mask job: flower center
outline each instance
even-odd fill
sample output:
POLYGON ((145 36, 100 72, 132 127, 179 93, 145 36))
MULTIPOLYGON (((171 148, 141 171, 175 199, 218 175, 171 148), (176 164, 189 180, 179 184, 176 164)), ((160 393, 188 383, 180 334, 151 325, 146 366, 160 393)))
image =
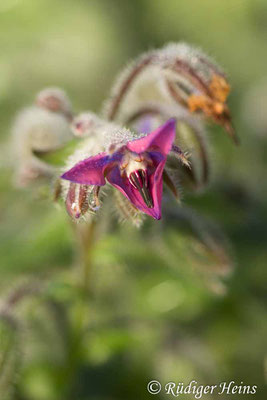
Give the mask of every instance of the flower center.
POLYGON ((153 208, 153 200, 149 189, 148 172, 147 167, 151 161, 145 153, 139 154, 131 152, 127 152, 124 156, 120 166, 122 173, 126 173, 129 183, 133 186, 136 191, 137 189, 148 208, 153 208))
POLYGON ((140 169, 135 171, 131 173, 128 179, 132 186, 137 190, 138 190, 148 208, 153 208, 153 200, 150 193, 148 186, 148 183, 147 170, 140 169))

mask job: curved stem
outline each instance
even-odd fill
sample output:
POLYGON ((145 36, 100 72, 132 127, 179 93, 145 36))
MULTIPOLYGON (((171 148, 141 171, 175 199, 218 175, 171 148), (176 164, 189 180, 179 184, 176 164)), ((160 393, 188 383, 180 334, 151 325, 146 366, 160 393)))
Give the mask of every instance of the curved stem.
POLYGON ((152 53, 141 59, 141 61, 138 60, 134 66, 130 71, 122 82, 119 88, 117 93, 113 96, 108 112, 108 119, 110 120, 114 120, 118 111, 121 102, 124 98, 129 89, 139 74, 148 66, 154 61, 155 55, 152 53))

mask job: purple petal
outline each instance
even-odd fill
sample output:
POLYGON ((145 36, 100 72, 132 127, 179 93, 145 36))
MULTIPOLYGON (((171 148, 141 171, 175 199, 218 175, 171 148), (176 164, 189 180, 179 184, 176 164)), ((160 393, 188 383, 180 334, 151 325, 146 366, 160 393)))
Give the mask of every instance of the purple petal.
POLYGON ((152 196, 154 203, 154 218, 159 219, 161 219, 161 205, 162 199, 163 185, 163 181, 162 176, 165 165, 166 159, 159 163, 154 174, 152 174, 150 182, 150 185, 152 189, 152 196))
POLYGON ((84 160, 75 165, 75 166, 66 172, 60 177, 63 179, 68 180, 72 182, 87 185, 96 185, 101 186, 105 185, 105 181, 104 174, 105 170, 108 165, 112 161, 108 155, 104 152, 97 155, 84 160))
POLYGON ((131 151, 138 153, 144 152, 152 148, 156 148, 159 151, 166 156, 170 152, 172 144, 174 140, 176 132, 175 126, 176 122, 175 119, 170 119, 163 125, 157 129, 146 136, 132 141, 127 143, 126 147, 131 151))
POLYGON ((162 188, 162 175, 166 159, 167 158, 158 153, 153 154, 154 167, 148 168, 148 176, 149 188, 153 201, 153 208, 149 208, 145 203, 143 199, 138 190, 134 188, 126 177, 122 177, 120 171, 118 167, 112 169, 107 175, 107 179, 109 183, 119 190, 123 195, 127 197, 130 202, 137 208, 143 212, 151 216, 156 219, 161 219, 161 210, 162 188))

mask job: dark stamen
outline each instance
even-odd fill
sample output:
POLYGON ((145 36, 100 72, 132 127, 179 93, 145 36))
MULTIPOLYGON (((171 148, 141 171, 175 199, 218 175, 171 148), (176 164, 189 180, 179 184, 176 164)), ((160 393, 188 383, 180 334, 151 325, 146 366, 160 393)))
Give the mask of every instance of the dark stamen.
POLYGON ((138 190, 148 208, 153 208, 153 201, 150 193, 148 188, 148 184, 147 171, 143 170, 139 170, 135 171, 130 174, 129 179, 130 182, 135 189, 138 190))

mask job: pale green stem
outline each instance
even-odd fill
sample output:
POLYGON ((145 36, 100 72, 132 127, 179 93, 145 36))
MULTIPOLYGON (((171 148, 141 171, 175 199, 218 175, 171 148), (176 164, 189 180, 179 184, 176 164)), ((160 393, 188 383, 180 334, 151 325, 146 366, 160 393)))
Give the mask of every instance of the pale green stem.
POLYGON ((88 224, 80 225, 77 226, 77 234, 79 242, 80 248, 80 258, 82 271, 81 276, 81 285, 84 289, 87 294, 90 287, 90 283, 93 253, 93 248, 95 241, 95 227, 96 225, 94 220, 88 224))

